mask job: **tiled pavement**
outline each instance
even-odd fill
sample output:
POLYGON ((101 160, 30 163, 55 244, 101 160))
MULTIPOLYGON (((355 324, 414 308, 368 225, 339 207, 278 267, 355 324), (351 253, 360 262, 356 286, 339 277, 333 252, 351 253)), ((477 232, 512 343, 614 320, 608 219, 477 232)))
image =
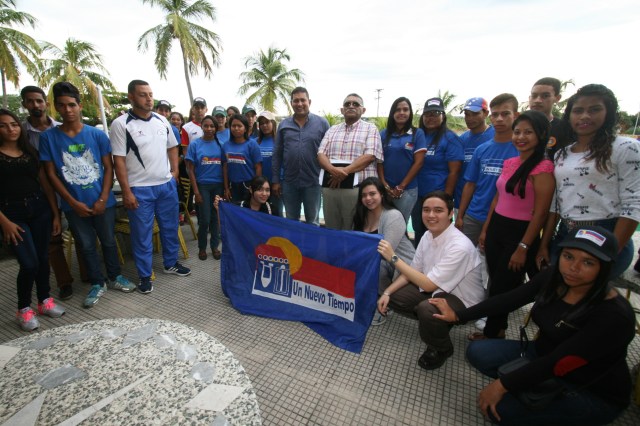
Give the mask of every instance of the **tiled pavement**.
MULTIPOLYGON (((229 303, 220 290, 219 263, 210 257, 205 261, 198 260, 196 242, 191 240, 188 228, 183 227, 190 254, 184 264, 192 268, 193 274, 186 278, 163 274, 160 255, 154 257, 154 267, 157 278, 154 292, 148 295, 108 291, 93 309, 82 309, 82 302, 88 286, 79 282, 75 258, 71 264, 76 278, 74 297, 63 304, 68 313, 59 319, 41 318, 41 331, 63 325, 110 318, 154 318, 179 322, 203 331, 218 339, 239 359, 249 375, 257 394, 264 424, 269 425, 473 425, 485 423, 475 404, 477 392, 490 381, 468 366, 464 358, 466 335, 473 329, 472 325, 456 327, 452 331, 455 347, 455 355, 439 370, 427 372, 418 367, 416 361, 424 349, 417 332, 417 322, 396 315, 380 327, 371 327, 362 353, 357 355, 336 348, 301 323, 281 321, 239 314, 229 303)), ((14 322, 15 306, 15 279, 18 269, 16 260, 4 258, 0 263, 0 344, 25 335, 14 322)), ((616 424, 640 425, 640 407, 632 405, 616 424)), ((636 337, 630 349, 628 360, 630 366, 640 363, 640 338, 636 337)), ((129 256, 122 270, 127 277, 135 277, 133 262, 129 256)), ((525 311, 518 311, 512 316, 511 325, 521 321, 525 311)))

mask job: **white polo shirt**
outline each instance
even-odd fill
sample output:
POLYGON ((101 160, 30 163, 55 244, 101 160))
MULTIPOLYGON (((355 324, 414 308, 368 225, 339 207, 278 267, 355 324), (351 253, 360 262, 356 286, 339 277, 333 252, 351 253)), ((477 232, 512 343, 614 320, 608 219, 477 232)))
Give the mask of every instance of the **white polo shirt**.
POLYGON ((166 118, 153 112, 147 120, 136 116, 131 110, 113 121, 110 131, 110 137, 113 155, 126 157, 126 164, 129 186, 133 187, 161 185, 167 182, 172 178, 168 156, 167 149, 177 146, 178 142, 169 123, 166 118))

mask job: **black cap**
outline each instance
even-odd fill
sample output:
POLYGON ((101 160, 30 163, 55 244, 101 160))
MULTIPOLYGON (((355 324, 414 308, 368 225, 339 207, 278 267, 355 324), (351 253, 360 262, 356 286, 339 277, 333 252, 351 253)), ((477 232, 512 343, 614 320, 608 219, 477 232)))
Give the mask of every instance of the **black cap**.
POLYGON ((168 101, 164 100, 160 100, 157 105, 156 108, 162 107, 160 106, 167 107, 170 111, 172 108, 172 107, 170 103, 168 101))
POLYGON ((205 107, 207 106, 207 104, 204 98, 200 97, 195 97, 193 101, 193 106, 197 105, 201 105, 205 107))
POLYGON ((613 233, 599 226, 584 226, 579 227, 574 230, 558 244, 559 247, 568 248, 576 248, 584 251, 603 261, 610 262, 616 259, 618 252, 618 244, 617 239, 613 233))
POLYGON ((431 98, 427 100, 424 106, 423 112, 434 111, 439 111, 444 112, 444 107, 442 99, 435 97, 437 98, 431 98))

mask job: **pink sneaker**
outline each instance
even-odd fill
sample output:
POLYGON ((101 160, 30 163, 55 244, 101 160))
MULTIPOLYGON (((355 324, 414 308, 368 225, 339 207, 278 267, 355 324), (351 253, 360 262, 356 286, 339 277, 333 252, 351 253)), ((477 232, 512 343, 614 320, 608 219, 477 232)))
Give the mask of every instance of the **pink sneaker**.
POLYGON ((39 322, 34 311, 29 307, 18 310, 16 315, 16 319, 18 323, 23 331, 33 331, 39 327, 39 322))
POLYGON ((42 302, 38 304, 38 313, 41 315, 46 315, 53 318, 61 317, 65 312, 64 308, 60 306, 55 304, 53 298, 49 297, 42 302))

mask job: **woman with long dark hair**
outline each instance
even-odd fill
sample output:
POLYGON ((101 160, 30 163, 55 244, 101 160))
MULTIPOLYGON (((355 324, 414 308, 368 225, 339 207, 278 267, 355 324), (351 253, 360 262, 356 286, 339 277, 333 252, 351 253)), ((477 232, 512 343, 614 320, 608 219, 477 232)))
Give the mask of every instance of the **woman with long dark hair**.
POLYGON ((384 162, 378 163, 377 168, 378 175, 387 192, 390 196, 394 206, 401 212, 407 223, 418 198, 418 185, 416 177, 423 164, 426 148, 426 142, 424 131, 412 126, 413 112, 412 105, 408 98, 400 97, 395 100, 391 106, 387 122, 387 127, 380 132, 384 156, 384 162))
POLYGON ((30 308, 34 281, 36 285, 39 314, 58 318, 65 313, 64 309, 55 303, 50 295, 48 247, 51 236, 61 233, 60 218, 56 198, 46 176, 44 168, 40 166, 38 155, 29 143, 27 134, 16 115, 5 109, 0 109, 0 223, 3 241, 16 255, 20 267, 17 277, 18 309, 16 316, 17 321, 23 331, 31 331, 39 327, 39 322, 34 311, 30 308))
POLYGON ((590 84, 581 88, 568 100, 563 119, 569 123, 574 132, 575 142, 556 152, 554 173, 556 181, 556 195, 544 231, 540 249, 537 258, 538 263, 553 261, 557 258, 557 245, 574 228, 585 225, 598 225, 610 230, 616 235, 619 245, 618 253, 611 275, 611 280, 622 274, 631 263, 634 252, 631 238, 640 220, 640 144, 637 140, 617 135, 618 111, 618 102, 612 91, 603 85, 590 84), (559 220, 559 227, 553 235, 559 220))
MULTIPOLYGON (((489 298, 506 292, 523 283, 526 270, 530 272, 535 264, 535 256, 539 247, 540 233, 545 222, 551 202, 555 181, 553 175, 553 163, 545 158, 545 150, 549 139, 550 125, 546 115, 537 111, 526 111, 516 118, 512 126, 513 132, 512 142, 518 151, 520 156, 504 160, 502 172, 496 183, 497 190, 479 238, 479 245, 485 252, 489 277, 489 298)), ((483 332, 475 332, 468 337, 473 340, 487 338, 503 338, 508 324, 507 315, 489 317, 483 332)))
POLYGON ((203 118, 201 125, 203 132, 203 136, 189 144, 185 158, 186 166, 193 191, 195 202, 199 207, 197 211, 198 217, 198 236, 199 260, 206 260, 207 256, 206 249, 209 232, 210 234, 210 246, 214 259, 220 259, 221 253, 218 247, 220 243, 220 234, 217 213, 213 208, 213 202, 216 196, 222 196, 224 192, 222 165, 222 146, 216 137, 218 122, 212 116, 208 115, 203 118))
POLYGON ((513 340, 490 339, 472 342, 468 346, 466 355, 471 365, 484 374, 496 379, 479 393, 478 404, 483 414, 495 423, 507 425, 536 425, 551 424, 574 425, 598 425, 611 423, 629 404, 631 393, 631 379, 626 361, 627 349, 635 334, 635 315, 628 301, 609 285, 609 277, 619 246, 615 236, 607 229, 596 227, 576 227, 559 245, 561 251, 558 263, 537 275, 528 283, 467 309, 453 311, 444 299, 430 299, 441 313, 433 316, 452 323, 462 323, 488 315, 507 313, 532 302, 531 317, 539 329, 535 341, 523 350, 519 341, 513 340), (523 403, 523 396, 551 378, 560 392, 544 406, 533 409, 523 403), (525 355, 529 362, 512 371, 498 376, 498 368, 525 355))
MULTIPOLYGON (((420 199, 430 192, 441 190, 453 196, 464 158, 464 150, 459 138, 447 125, 447 118, 442 99, 438 98, 432 98, 426 101, 420 121, 420 128, 425 133, 427 149, 423 164, 418 173, 417 179, 418 185, 418 195, 420 199)), ((420 204, 416 203, 411 213, 412 225, 415 232, 414 244, 417 246, 420 240, 426 231, 426 228, 422 221, 422 213, 420 204)))
MULTIPOLYGON (((249 208, 255 211, 281 217, 281 210, 269 200, 271 193, 271 186, 269 180, 264 176, 256 176, 248 183, 248 193, 241 202, 237 203, 240 207, 249 208)), ((214 206, 217 209, 222 198, 216 195, 214 206)))
MULTIPOLYGON (((361 182, 358 191, 358 199, 353 220, 354 230, 364 232, 383 235, 385 240, 391 245, 398 258, 410 265, 415 253, 414 248, 406 234, 406 222, 399 210, 395 208, 381 180, 376 177, 368 177, 361 182)), ((394 266, 385 259, 381 259, 380 265, 379 284, 378 293, 382 294, 392 281, 394 276, 395 270, 394 266)), ((380 325, 385 321, 385 317, 377 312, 371 325, 380 325)))
MULTIPOLYGON (((272 175, 272 161, 273 151, 277 137, 277 124, 275 114, 269 111, 262 111, 258 117, 258 135, 257 142, 259 146, 262 157, 262 169, 263 175, 267 178, 269 182, 273 182, 272 175)), ((283 205, 282 198, 273 192, 270 197, 270 201, 277 207, 279 211, 282 211, 283 205)))

